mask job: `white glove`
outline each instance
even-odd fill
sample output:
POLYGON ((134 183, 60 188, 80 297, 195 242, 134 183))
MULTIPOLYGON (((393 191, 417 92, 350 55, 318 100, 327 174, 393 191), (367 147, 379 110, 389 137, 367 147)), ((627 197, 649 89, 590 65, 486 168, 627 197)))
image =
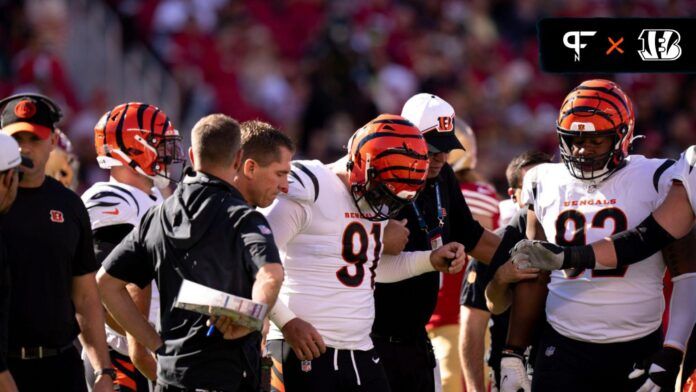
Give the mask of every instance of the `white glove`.
POLYGON ((499 387, 500 392, 531 392, 531 382, 527 375, 526 368, 522 360, 514 356, 510 356, 508 357, 503 357, 501 361, 500 388, 499 387))
POLYGON ((656 392, 673 391, 680 368, 683 356, 683 353, 679 350, 668 346, 667 345, 653 355, 650 359, 639 365, 635 366, 634 370, 628 375, 629 379, 635 379, 643 377, 647 374, 647 378, 637 392, 656 392))
POLYGON ((511 252, 511 260, 521 269, 534 268, 549 271, 561 269, 564 261, 564 248, 547 242, 534 240, 522 240, 517 243, 511 252))

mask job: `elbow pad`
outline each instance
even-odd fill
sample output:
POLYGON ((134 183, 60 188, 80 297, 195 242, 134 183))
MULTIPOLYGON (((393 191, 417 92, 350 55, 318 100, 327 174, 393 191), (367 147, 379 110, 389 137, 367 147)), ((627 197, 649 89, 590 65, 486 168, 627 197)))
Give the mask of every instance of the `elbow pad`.
POLYGON ((644 260, 671 243, 676 240, 673 236, 666 231, 654 218, 652 214, 633 229, 616 234, 611 237, 616 252, 617 260, 617 266, 626 266, 644 260))

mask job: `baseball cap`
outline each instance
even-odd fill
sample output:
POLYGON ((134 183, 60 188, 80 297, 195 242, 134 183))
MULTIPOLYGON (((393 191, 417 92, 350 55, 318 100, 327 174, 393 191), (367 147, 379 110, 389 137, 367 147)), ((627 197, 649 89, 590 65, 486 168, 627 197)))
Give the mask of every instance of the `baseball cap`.
POLYGON ((3 100, 4 106, 0 115, 0 127, 3 133, 10 135, 23 131, 35 133, 39 138, 44 139, 48 138, 53 131, 56 123, 60 120, 61 114, 57 106, 49 98, 36 94, 19 94, 3 100))
POLYGON ((448 152, 454 149, 465 149, 457 138, 454 131, 454 121, 455 113, 453 107, 443 99, 435 95, 426 93, 420 93, 411 97, 405 104, 402 110, 401 116, 407 119, 411 122, 420 130, 428 145, 430 152, 448 152))
POLYGON ((0 172, 17 167, 21 164, 28 167, 33 167, 33 163, 27 158, 20 155, 19 145, 13 137, 0 133, 0 172))

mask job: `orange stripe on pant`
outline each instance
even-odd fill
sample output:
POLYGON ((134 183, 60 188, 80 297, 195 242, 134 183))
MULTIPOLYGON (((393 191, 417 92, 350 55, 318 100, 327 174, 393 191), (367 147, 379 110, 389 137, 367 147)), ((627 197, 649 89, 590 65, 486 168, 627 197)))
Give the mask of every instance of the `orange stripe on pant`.
POLYGON ((284 380, 283 373, 282 364, 277 360, 273 357, 273 366, 271 372, 271 392, 285 392, 284 380))
POLYGON ((130 389, 130 390, 137 391, 137 385, 136 381, 126 374, 120 369, 125 369, 129 371, 134 372, 136 367, 131 363, 124 361, 120 359, 115 359, 119 366, 115 366, 116 372, 116 379, 114 383, 117 385, 120 385, 130 389))

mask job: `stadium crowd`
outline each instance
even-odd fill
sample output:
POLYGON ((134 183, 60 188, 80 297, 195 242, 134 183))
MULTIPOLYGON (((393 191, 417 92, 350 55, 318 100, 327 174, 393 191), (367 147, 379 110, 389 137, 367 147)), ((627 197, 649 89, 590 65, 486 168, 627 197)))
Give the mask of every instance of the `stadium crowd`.
MULTIPOLYGON (((437 94, 452 104, 459 115, 477 130, 482 174, 502 193, 505 189, 504 166, 515 155, 533 148, 555 155, 555 140, 549 132, 559 101, 586 76, 547 75, 539 69, 535 27, 538 19, 545 16, 690 17, 694 12, 689 1, 643 1, 621 2, 587 1, 475 1, 331 1, 309 0, 276 1, 108 0, 123 22, 125 42, 145 42, 181 85, 182 114, 178 124, 192 124, 205 113, 222 112, 242 121, 257 118, 276 124, 298 141, 299 156, 331 160, 337 158, 350 132, 379 113, 396 113, 408 97, 423 90, 437 94)), ((93 182, 105 178, 93 163, 94 154, 87 147, 92 124, 108 107, 116 104, 106 91, 80 91, 78 79, 70 78, 61 54, 70 20, 70 0, 0 1, 0 90, 3 96, 27 88, 49 95, 65 106, 64 128, 77 147, 84 168, 81 179, 93 182)), ((650 156, 675 156, 696 141, 693 127, 696 99, 693 75, 623 74, 615 78, 635 102, 640 133, 648 138, 636 144, 637 152, 650 156)))
POLYGON ((685 3, 519 2, 279 1, 105 0, 122 23, 124 48, 137 43, 150 49, 179 86, 180 118, 170 118, 157 102, 112 102, 107 90, 82 91, 60 55, 71 2, 66 0, 0 2, 0 122, 0 391, 28 390, 217 391, 485 391, 655 391, 696 390, 696 343, 689 339, 696 320, 695 199, 696 79, 691 75, 551 75, 538 69, 535 23, 544 16, 692 16, 685 3), (180 288, 188 280, 268 306, 268 315, 252 327, 230 317, 176 308, 180 288), (195 122, 189 131, 176 125, 195 122))

